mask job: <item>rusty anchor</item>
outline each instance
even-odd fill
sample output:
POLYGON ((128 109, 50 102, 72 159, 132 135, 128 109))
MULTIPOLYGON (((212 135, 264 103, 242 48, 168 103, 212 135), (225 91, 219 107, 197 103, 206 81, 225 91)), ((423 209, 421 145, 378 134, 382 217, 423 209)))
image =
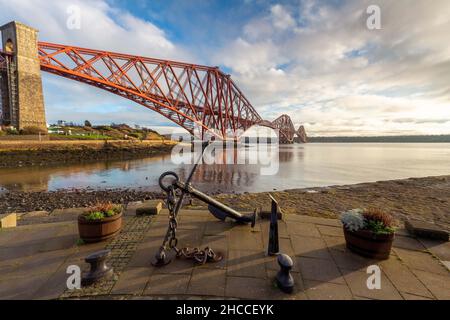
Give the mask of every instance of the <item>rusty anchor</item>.
POLYGON ((210 262, 218 262, 223 259, 223 255, 219 253, 215 253, 210 247, 203 250, 197 248, 191 249, 187 248, 181 249, 177 249, 178 241, 176 235, 178 223, 177 219, 186 194, 207 204, 211 214, 223 222, 229 217, 239 223, 246 223, 251 224, 252 229, 255 226, 258 213, 258 208, 251 214, 245 215, 227 206, 191 186, 191 181, 196 171, 210 142, 204 142, 202 148, 202 153, 190 173, 186 182, 182 182, 179 177, 175 172, 167 172, 161 175, 159 182, 161 189, 167 193, 167 199, 166 201, 169 212, 169 226, 162 245, 152 261, 152 265, 159 267, 169 264, 172 260, 167 256, 167 251, 175 250, 176 257, 183 257, 189 259, 193 259, 196 263, 203 264, 210 262), (168 177, 172 177, 172 182, 168 184, 163 183, 168 177))
MULTIPOLYGON (((181 181, 176 173, 172 172, 165 172, 160 178, 160 186, 166 193, 170 191, 170 187, 173 187, 174 190, 181 190, 182 196, 188 194, 192 197, 197 199, 207 204, 208 204, 208 208, 211 214, 220 220, 224 221, 227 217, 233 219, 237 222, 242 223, 250 223, 253 228, 256 222, 257 210, 255 210, 253 214, 249 215, 244 215, 233 209, 225 205, 200 191, 191 186, 192 185, 188 182, 185 183, 181 181), (174 178, 171 186, 166 186, 163 184, 163 180, 168 177, 174 178)), ((182 203, 179 201, 180 205, 182 203)))

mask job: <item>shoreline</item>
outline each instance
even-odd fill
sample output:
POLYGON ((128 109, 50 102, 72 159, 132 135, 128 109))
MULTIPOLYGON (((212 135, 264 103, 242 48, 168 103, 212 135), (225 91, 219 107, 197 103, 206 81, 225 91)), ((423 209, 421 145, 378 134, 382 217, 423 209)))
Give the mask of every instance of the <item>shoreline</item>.
POLYGON ((139 141, 123 140, 96 140, 90 141, 74 140, 66 140, 62 141, 0 141, 0 168, 38 167, 52 165, 90 162, 94 161, 115 159, 120 160, 124 160, 135 159, 169 153, 176 144, 174 141, 148 140, 139 141))
MULTIPOLYGON (((269 193, 275 197, 284 213, 329 218, 337 218, 342 211, 358 208, 376 207, 388 212, 401 222, 409 218, 432 222, 450 231, 450 175, 444 176, 383 181, 339 186, 298 189, 258 193, 228 194, 210 194, 215 198, 227 205, 242 211, 252 211, 258 207, 268 208, 270 206, 269 193)), ((155 199, 165 199, 165 194, 161 192, 153 192, 137 189, 114 189, 108 190, 74 189, 49 192, 10 192, 0 193, 0 213, 46 211, 50 214, 57 209, 85 207, 95 204, 98 200, 109 201, 126 205, 133 202, 155 199)), ((193 208, 207 208, 201 201, 194 200, 193 208)))

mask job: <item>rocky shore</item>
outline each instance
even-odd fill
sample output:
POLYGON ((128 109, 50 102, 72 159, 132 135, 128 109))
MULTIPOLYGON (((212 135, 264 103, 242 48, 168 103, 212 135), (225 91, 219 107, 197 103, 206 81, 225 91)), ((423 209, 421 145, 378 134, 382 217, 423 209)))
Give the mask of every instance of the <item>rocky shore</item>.
MULTIPOLYGON (((439 177, 417 178, 402 180, 387 181, 346 186, 340 186, 321 188, 291 190, 271 193, 278 201, 285 214, 294 214, 333 218, 337 218, 340 212, 354 208, 374 207, 379 208, 391 213, 400 221, 411 218, 432 222, 450 231, 450 176, 443 176, 439 177)), ((164 199, 164 193, 148 192, 144 190, 120 189, 102 191, 90 190, 68 190, 52 192, 11 192, 0 194, 0 213, 43 211, 51 212, 56 209, 87 207, 99 201, 109 201, 123 204, 152 199, 164 199)), ((226 204, 243 211, 251 211, 257 207, 270 207, 268 193, 263 193, 247 194, 226 194, 214 195, 214 197, 226 204)), ((204 207, 204 204, 194 200, 193 206, 204 207)))
POLYGON ((155 199, 161 199, 165 196, 161 193, 144 191, 140 190, 124 189, 102 190, 89 190, 91 189, 79 190, 74 189, 72 190, 50 192, 11 192, 0 194, 0 213, 10 213, 14 212, 19 213, 37 211, 44 211, 51 212, 57 209, 88 207, 94 205, 99 202, 108 201, 115 203, 126 204, 132 202, 155 199))
POLYGON ((42 166, 54 164, 87 162, 99 160, 118 159, 130 159, 146 157, 170 152, 175 144, 173 141, 145 141, 46 141, 42 142, 36 141, 0 141, 0 168, 6 168, 30 166, 42 166))

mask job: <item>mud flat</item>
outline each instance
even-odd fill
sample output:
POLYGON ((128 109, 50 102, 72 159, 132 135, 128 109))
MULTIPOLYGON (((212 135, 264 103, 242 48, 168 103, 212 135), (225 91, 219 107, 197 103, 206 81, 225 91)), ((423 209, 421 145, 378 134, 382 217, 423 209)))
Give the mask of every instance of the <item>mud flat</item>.
MULTIPOLYGON (((295 214, 322 217, 337 218, 342 211, 357 208, 379 208, 394 215, 399 221, 404 221, 407 217, 434 223, 450 231, 450 176, 439 176, 437 177, 413 178, 402 180, 383 181, 344 186, 290 190, 282 192, 270 192, 278 200, 281 207, 286 214, 295 214)), ((231 206, 245 210, 250 210, 261 205, 269 207, 268 193, 259 193, 257 194, 244 194, 222 195, 216 196, 219 200, 231 206)))
POLYGON ((115 141, 46 141, 42 142, 36 141, 0 141, 0 167, 10 167, 41 166, 53 164, 84 162, 99 160, 118 159, 130 159, 151 156, 170 152, 175 144, 173 141, 125 141, 115 141))
MULTIPOLYGON (((281 192, 270 192, 278 200, 282 209, 285 214, 293 214, 332 218, 337 218, 341 212, 349 209, 374 207, 379 208, 391 213, 400 221, 410 218, 431 222, 450 230, 450 176, 441 176, 437 177, 416 178, 343 186, 320 188, 290 190, 281 192)), ((27 212, 44 210, 49 212, 58 209, 90 206, 100 200, 123 204, 151 199, 163 199, 165 194, 137 189, 95 190, 85 189, 83 190, 65 190, 53 192, 11 192, 0 194, 0 213, 15 212, 27 212)), ((213 195, 219 200, 235 208, 245 211, 251 211, 256 207, 270 207, 268 193, 261 193, 247 194, 227 194, 213 195)), ((205 206, 198 201, 194 201, 193 205, 200 208, 205 206)))

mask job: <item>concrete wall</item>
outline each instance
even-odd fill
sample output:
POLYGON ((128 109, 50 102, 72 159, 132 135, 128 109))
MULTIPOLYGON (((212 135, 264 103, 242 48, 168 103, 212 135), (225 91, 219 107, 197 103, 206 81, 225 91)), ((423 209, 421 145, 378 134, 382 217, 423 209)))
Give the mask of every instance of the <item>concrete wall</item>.
POLYGON ((11 110, 13 115, 11 124, 19 130, 31 126, 35 126, 46 130, 46 123, 40 64, 38 57, 38 48, 37 44, 38 36, 38 31, 32 28, 17 22, 12 22, 1 27, 0 28, 2 35, 3 50, 6 50, 5 45, 9 39, 13 42, 15 57, 14 57, 17 67, 17 101, 16 110, 11 110))

